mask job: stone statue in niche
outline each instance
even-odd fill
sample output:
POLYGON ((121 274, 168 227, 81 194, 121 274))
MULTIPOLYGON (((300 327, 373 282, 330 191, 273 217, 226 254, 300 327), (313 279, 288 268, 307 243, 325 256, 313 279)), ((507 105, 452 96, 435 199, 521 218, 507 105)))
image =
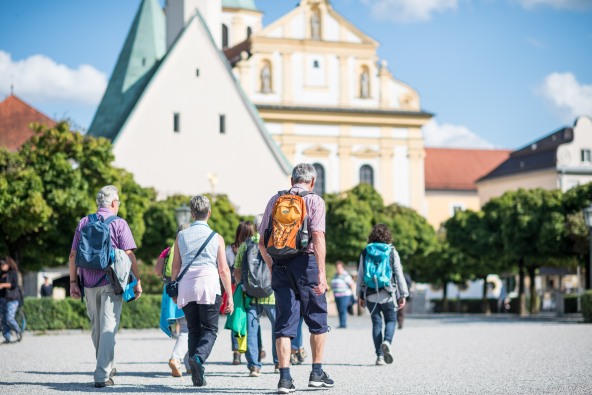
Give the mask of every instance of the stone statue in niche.
POLYGON ((264 93, 271 93, 271 71, 269 63, 265 63, 261 71, 261 92, 264 93))
POLYGON ((369 74, 367 70, 363 70, 363 71, 360 77, 360 97, 364 99, 369 98, 370 92, 370 85, 369 74))
POLYGON ((314 9, 312 13, 311 20, 311 36, 312 40, 320 40, 321 38, 321 24, 320 13, 318 9, 314 9))

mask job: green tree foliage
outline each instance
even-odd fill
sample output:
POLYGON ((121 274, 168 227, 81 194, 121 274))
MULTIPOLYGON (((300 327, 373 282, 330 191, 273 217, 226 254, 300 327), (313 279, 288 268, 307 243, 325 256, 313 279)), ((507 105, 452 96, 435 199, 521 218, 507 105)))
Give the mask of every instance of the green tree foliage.
POLYGON ((226 195, 216 195, 214 199, 210 194, 206 194, 212 203, 212 212, 209 223, 210 227, 223 237, 227 245, 233 243, 238 225, 242 218, 238 214, 235 207, 226 195))
POLYGON ((404 265, 412 267, 414 259, 427 253, 433 246, 435 242, 435 234, 433 229, 422 216, 411 209, 394 204, 385 207, 381 197, 374 188, 369 185, 361 184, 351 190, 342 194, 325 195, 327 214, 326 222, 327 234, 327 257, 328 261, 342 260, 347 261, 357 261, 361 252, 367 243, 368 236, 373 226, 378 223, 383 223, 387 225, 393 234, 393 242, 399 252, 404 265))
POLYGON ((66 263, 75 229, 80 218, 96 210, 95 195, 102 186, 112 184, 119 188, 123 204, 120 214, 127 218, 137 243, 141 241, 143 229, 143 212, 154 193, 138 186, 130 174, 112 166, 113 156, 109 140, 84 136, 71 130, 66 122, 62 122, 51 128, 35 126, 35 135, 15 153, 0 151, 0 236, 4 248, 19 262, 23 270, 32 270, 66 263))

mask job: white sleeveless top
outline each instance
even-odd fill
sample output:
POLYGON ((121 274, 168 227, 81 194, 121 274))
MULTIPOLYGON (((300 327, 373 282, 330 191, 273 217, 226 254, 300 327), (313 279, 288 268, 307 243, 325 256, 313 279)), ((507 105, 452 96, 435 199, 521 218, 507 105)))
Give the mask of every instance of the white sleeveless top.
POLYGON ((217 260, 219 241, 218 234, 214 235, 207 245, 196 259, 195 256, 197 252, 211 233, 212 231, 205 221, 195 221, 190 228, 181 231, 178 235, 178 240, 179 252, 181 256, 181 271, 183 271, 187 265, 191 265, 179 283, 179 292, 177 300, 178 307, 181 308, 191 302, 195 302, 198 304, 214 304, 216 301, 216 295, 221 295, 220 280, 217 260))

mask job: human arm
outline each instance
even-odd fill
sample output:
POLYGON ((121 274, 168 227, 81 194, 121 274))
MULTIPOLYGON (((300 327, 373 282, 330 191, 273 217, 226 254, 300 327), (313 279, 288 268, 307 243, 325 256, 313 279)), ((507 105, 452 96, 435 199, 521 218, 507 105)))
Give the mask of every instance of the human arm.
POLYGON ((317 262, 318 270, 318 285, 312 289, 316 295, 320 295, 326 292, 328 287, 326 277, 326 270, 325 266, 326 250, 325 233, 321 231, 312 231, 313 247, 313 251, 317 262))
POLYGON ((236 254, 234 264, 234 271, 233 273, 236 284, 240 283, 242 279, 242 261, 244 254, 246 250, 246 244, 242 243, 239 248, 236 254))
POLYGON ((14 271, 9 271, 7 277, 7 282, 1 283, 0 284, 0 289, 14 289, 18 287, 18 274, 14 271))
POLYGON ((74 299, 81 299, 81 294, 77 279, 77 269, 75 264, 76 254, 76 250, 70 250, 69 261, 69 267, 70 289, 70 297, 74 299))
POLYGON ((397 251, 393 247, 393 253, 394 257, 393 268, 397 286, 399 290, 400 296, 398 300, 398 306, 400 309, 404 308, 406 303, 406 299, 409 295, 407 283, 404 277, 404 274, 399 255, 397 251))
POLYGON ((155 274, 159 277, 163 277, 163 269, 166 259, 167 259, 170 252, 170 247, 167 247, 159 256, 156 263, 154 270, 155 274))
POLYGON ((178 236, 175 241, 173 259, 171 271, 171 281, 175 282, 180 272, 181 267, 181 263, 182 263, 178 245, 178 236))
POLYGON ((229 295, 226 308, 224 312, 230 314, 233 312, 234 308, 233 298, 231 297, 232 293, 232 288, 230 274, 230 270, 226 261, 225 246, 224 240, 221 235, 216 235, 219 239, 218 248, 218 272, 224 288, 227 294, 229 295))
POLYGON ((131 269, 137 281, 136 287, 135 285, 134 288, 134 294, 136 299, 140 298, 142 291, 141 282, 139 273, 139 269, 135 255, 133 251, 134 250, 125 250, 126 255, 127 254, 131 261, 131 269))
POLYGON ((363 287, 364 267, 363 254, 361 254, 359 260, 358 272, 356 284, 356 288, 358 301, 360 307, 363 308, 365 307, 365 302, 363 292, 362 293, 363 287))

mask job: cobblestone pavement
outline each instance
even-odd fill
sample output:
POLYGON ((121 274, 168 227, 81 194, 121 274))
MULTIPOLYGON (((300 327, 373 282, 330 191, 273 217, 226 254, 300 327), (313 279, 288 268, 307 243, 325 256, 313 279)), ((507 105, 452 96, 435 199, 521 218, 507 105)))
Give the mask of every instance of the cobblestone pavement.
MULTIPOLYGON (((337 382, 334 389, 312 389, 307 387, 311 356, 304 365, 292 367, 297 393, 346 394, 592 394, 592 325, 556 322, 541 322, 512 319, 489 319, 481 317, 408 318, 404 329, 396 332, 393 348, 395 361, 392 365, 375 366, 370 319, 366 316, 349 317, 348 329, 333 329, 329 335, 323 368, 337 382)), ((194 388, 188 375, 178 378, 171 377, 167 362, 174 343, 158 330, 121 330, 117 337, 118 374, 115 378, 116 387, 97 389, 93 388, 94 353, 89 331, 66 331, 43 334, 27 334, 21 343, 0 346, 0 394, 69 394, 95 392, 118 393, 185 393, 230 394, 275 394, 279 375, 273 373, 270 344, 270 328, 267 320, 263 319, 263 335, 267 356, 260 378, 249 378, 246 364, 231 366, 229 331, 221 329, 212 354, 206 365, 207 387, 194 388)), ((330 325, 337 327, 336 317, 330 317, 330 325)), ((305 345, 310 354, 307 335, 305 345)), ((220 322, 223 328, 224 316, 220 322)))

